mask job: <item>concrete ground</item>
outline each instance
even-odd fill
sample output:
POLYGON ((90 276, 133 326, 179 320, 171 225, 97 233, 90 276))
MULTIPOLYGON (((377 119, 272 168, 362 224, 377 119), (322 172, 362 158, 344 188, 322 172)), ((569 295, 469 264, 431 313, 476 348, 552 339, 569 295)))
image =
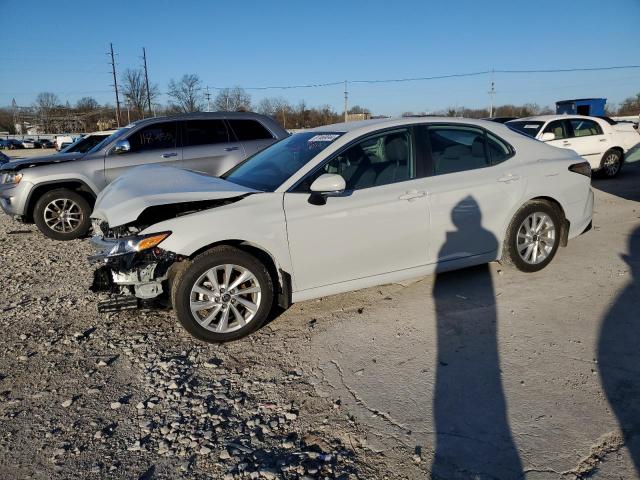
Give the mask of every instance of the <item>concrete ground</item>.
POLYGON ((177 324, 171 311, 126 312, 107 316, 96 314, 93 297, 86 292, 91 273, 83 258, 90 252, 85 241, 52 242, 39 235, 35 228, 0 219, 2 261, 0 306, 4 353, 0 362, 0 471, 12 477, 70 478, 89 468, 97 477, 222 478, 251 478, 251 467, 258 478, 401 478, 558 479, 563 478, 640 479, 640 165, 631 161, 617 180, 592 180, 596 198, 593 230, 570 242, 543 272, 525 274, 494 264, 297 304, 247 339, 222 346, 205 345, 189 337, 177 324), (166 412, 183 412, 178 437, 188 431, 192 442, 164 448, 163 414, 148 417, 149 435, 138 432, 146 413, 132 407, 151 398, 172 399, 167 386, 148 376, 188 351, 189 361, 176 364, 185 372, 174 376, 188 401, 214 410, 215 402, 190 397, 202 384, 214 389, 215 399, 238 397, 232 410, 241 424, 234 440, 223 422, 206 441, 201 439, 202 419, 169 402, 166 412), (266 404, 291 414, 257 446, 254 413, 266 404), (323 450, 332 460, 321 468, 309 464, 323 450), (259 458, 233 446, 238 444, 269 454, 259 458), (224 394, 215 389, 227 380, 232 384, 224 394), (92 368, 98 358, 108 359, 102 367, 92 368), (122 398, 122 409, 108 406, 122 398), (67 399, 74 402, 70 408, 60 406, 67 399))

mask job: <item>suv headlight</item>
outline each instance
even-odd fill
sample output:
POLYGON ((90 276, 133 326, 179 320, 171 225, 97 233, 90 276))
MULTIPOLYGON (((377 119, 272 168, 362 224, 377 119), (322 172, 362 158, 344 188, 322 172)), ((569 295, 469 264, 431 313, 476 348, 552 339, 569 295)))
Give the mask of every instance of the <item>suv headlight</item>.
POLYGON ((161 233, 157 233, 140 236, 137 236, 120 239, 116 245, 111 250, 108 255, 109 257, 121 255, 130 253, 139 252, 155 247, 168 237, 172 232, 163 232, 161 233))
POLYGON ((18 184, 21 180, 24 174, 20 173, 12 172, 7 172, 2 175, 2 183, 5 184, 18 184))

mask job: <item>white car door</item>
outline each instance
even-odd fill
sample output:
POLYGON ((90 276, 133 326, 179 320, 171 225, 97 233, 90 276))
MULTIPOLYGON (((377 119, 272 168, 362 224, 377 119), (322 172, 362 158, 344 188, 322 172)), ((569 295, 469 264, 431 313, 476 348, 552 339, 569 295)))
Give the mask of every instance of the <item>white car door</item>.
POLYGON ((428 210, 424 187, 425 178, 416 178, 416 165, 411 130, 402 128, 380 134, 371 135, 332 158, 283 196, 290 252, 293 265, 295 289, 299 291, 416 267, 427 264, 428 226, 428 210), (312 182, 322 173, 338 173, 344 177, 347 187, 343 194, 326 197, 326 203, 310 201, 311 195, 309 189, 312 182))
POLYGON ((495 136, 476 127, 455 125, 434 125, 427 128, 433 166, 433 175, 427 179, 425 187, 429 194, 429 206, 431 214, 429 259, 430 263, 444 263, 476 256, 485 256, 489 259, 495 259, 504 234, 506 218, 511 206, 520 201, 526 180, 515 163, 508 160, 514 153, 510 146, 495 136))
POLYGON ((590 163, 591 167, 595 169, 599 168, 604 153, 609 147, 609 140, 604 133, 602 128, 596 121, 583 118, 571 118, 567 120, 570 131, 570 141, 571 147, 569 147, 590 163))

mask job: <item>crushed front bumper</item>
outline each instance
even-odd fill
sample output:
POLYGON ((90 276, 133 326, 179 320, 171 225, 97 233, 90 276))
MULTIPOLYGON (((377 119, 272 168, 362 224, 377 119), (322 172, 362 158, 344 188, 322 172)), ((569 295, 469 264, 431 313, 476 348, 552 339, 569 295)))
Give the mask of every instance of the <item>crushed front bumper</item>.
POLYGON ((105 292, 110 294, 110 299, 99 303, 98 310, 103 312, 135 308, 167 295, 168 287, 169 270, 174 263, 181 260, 180 256, 157 247, 140 252, 133 252, 116 255, 109 254, 118 241, 95 236, 90 241, 97 252, 87 259, 97 266, 90 290, 95 293, 105 292))

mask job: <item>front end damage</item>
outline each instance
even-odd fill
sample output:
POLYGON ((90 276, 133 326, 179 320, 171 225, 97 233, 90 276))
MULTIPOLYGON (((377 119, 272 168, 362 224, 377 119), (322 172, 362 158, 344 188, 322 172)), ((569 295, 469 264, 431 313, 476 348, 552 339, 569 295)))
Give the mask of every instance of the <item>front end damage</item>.
POLYGON ((88 259, 97 266, 90 290, 96 293, 103 292, 110 294, 110 299, 99 302, 98 312, 110 312, 136 308, 169 301, 169 279, 171 267, 185 258, 163 249, 157 245, 172 233, 164 232, 145 235, 133 234, 131 230, 110 231, 105 235, 94 225, 99 234, 93 236, 92 243, 99 252, 88 259))

